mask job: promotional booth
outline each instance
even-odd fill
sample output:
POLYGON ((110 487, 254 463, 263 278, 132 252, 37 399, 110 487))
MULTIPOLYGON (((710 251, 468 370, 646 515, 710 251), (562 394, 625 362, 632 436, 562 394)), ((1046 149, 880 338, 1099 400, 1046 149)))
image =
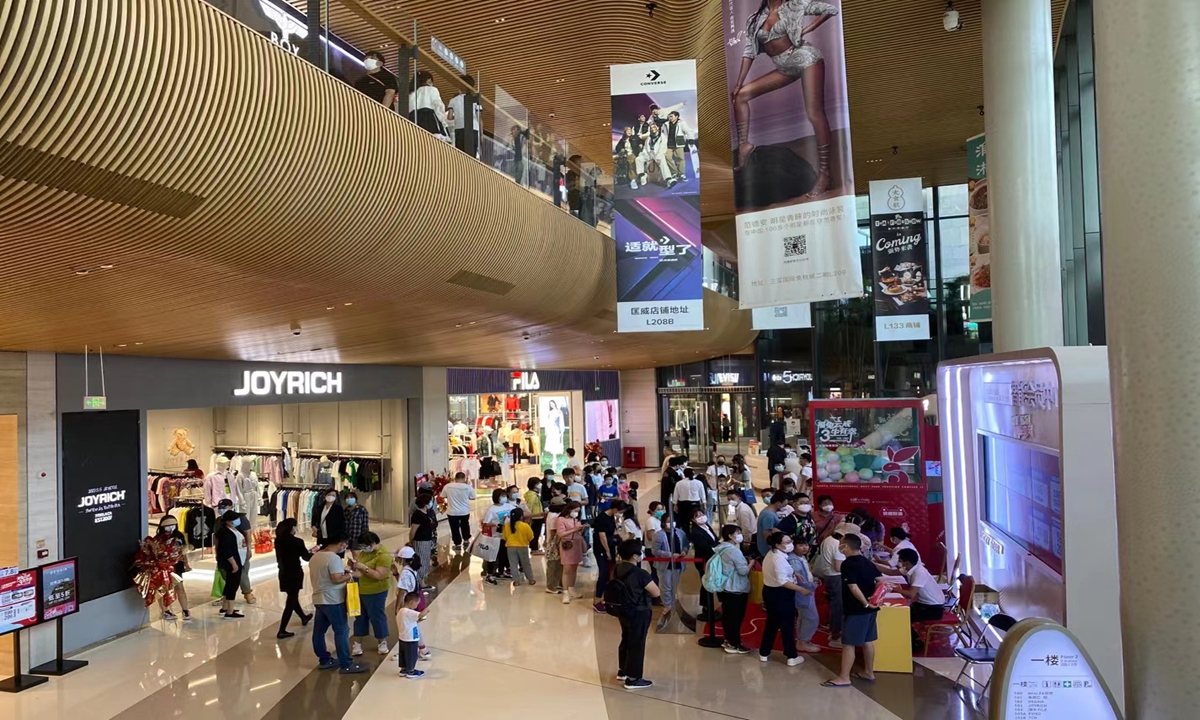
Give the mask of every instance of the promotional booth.
POLYGON ((1120 626, 1115 486, 1107 351, 1103 346, 1040 349, 971 358, 942 364, 939 369, 940 426, 945 459, 943 463, 947 551, 962 572, 998 592, 1000 610, 1016 619, 1047 618, 1068 628, 1090 652, 1100 673, 1123 705, 1123 673, 1120 626))
POLYGON ((621 452, 618 405, 619 391, 618 373, 594 371, 540 371, 452 368, 447 370, 448 403, 447 436, 450 473, 462 472, 481 489, 487 490, 509 484, 523 486, 528 479, 551 467, 559 473, 567 464, 566 448, 575 448, 579 461, 585 461, 585 446, 596 443, 614 466, 620 463, 621 452), (496 459, 505 474, 491 478, 480 478, 481 462, 488 457, 496 459))
POLYGON ((810 401, 809 406, 810 440, 814 464, 813 493, 815 497, 829 494, 839 512, 845 513, 857 508, 866 508, 885 528, 902 527, 907 531, 926 565, 935 573, 940 566, 942 555, 936 541, 941 531, 940 518, 930 522, 929 477, 940 475, 935 428, 926 426, 921 399, 890 399, 872 400, 834 399, 810 401))

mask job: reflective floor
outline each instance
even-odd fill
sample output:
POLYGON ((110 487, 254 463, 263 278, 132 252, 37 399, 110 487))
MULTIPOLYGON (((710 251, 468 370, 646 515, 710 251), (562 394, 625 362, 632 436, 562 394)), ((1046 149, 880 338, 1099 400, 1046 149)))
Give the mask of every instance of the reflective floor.
MULTIPOLYGON (((803 665, 789 669, 777 658, 769 663, 699 647, 694 636, 650 633, 646 673, 656 686, 635 693, 622 689, 614 678, 619 630, 617 619, 595 613, 587 599, 564 606, 559 597, 544 593, 540 562, 534 562, 539 586, 485 585, 480 578, 480 560, 443 550, 444 565, 430 577, 438 589, 422 631, 434 658, 420 665, 428 674, 418 681, 397 676, 396 653, 378 656, 374 639, 365 639, 362 660, 373 668, 368 674, 349 676, 316 669, 310 630, 293 621, 296 637, 281 641, 274 638, 282 602, 270 567, 255 581, 259 604, 241 608, 247 617, 239 621, 222 620, 208 603, 196 607, 192 624, 154 620, 139 631, 76 656, 92 662, 87 668, 20 694, 0 696, 0 717, 27 720, 50 718, 108 719, 315 718, 569 718, 813 718, 933 720, 983 717, 972 709, 972 696, 952 683, 962 664, 952 659, 922 660, 912 676, 880 674, 878 684, 835 690, 820 687, 837 655, 811 656, 803 665)), ((686 604, 697 605, 698 575, 688 572, 683 590, 686 604)), ((207 596, 207 582, 193 577, 189 586, 195 597, 207 596)), ((579 589, 590 597, 595 575, 580 573, 579 589)), ((384 544, 395 549, 408 537, 396 529, 384 544)), ((653 482, 643 478, 643 497, 658 496, 653 482)))

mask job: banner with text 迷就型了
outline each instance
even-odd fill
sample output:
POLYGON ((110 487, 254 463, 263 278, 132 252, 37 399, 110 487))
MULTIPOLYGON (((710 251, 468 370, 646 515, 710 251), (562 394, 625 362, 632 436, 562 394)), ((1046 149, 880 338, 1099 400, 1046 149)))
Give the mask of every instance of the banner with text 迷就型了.
POLYGON ((729 87, 738 250, 740 308, 747 309, 863 296, 861 257, 858 244, 841 10, 841 1, 786 0, 773 10, 760 0, 722 0, 726 66, 729 87), (776 47, 786 41, 786 50, 776 47))
POLYGON ((703 268, 699 198, 699 157, 697 148, 696 61, 679 61, 610 66, 615 216, 612 230, 616 245, 618 332, 654 332, 704 329, 703 294, 703 268))
POLYGON ((874 274, 872 281, 875 312, 876 342, 930 339, 930 308, 928 288, 928 247, 925 236, 924 197, 920 177, 896 180, 870 181, 869 186, 870 218, 870 234, 874 274))
POLYGON ((989 196, 987 176, 986 138, 983 134, 967 139, 968 191, 969 256, 970 281, 969 319, 973 321, 990 321, 992 316, 992 295, 991 282, 989 196))

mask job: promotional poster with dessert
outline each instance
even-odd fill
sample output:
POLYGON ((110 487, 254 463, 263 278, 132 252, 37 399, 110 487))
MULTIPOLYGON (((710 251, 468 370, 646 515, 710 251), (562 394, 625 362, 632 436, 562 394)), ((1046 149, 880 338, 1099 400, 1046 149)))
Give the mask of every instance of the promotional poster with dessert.
POLYGON ((924 199, 920 177, 899 180, 871 181, 870 186, 871 237, 873 264, 873 282, 877 341, 921 340, 930 338, 928 274, 928 247, 925 236, 924 199))
POLYGON ((970 303, 969 318, 973 321, 990 321, 992 313, 991 284, 989 200, 987 176, 986 137, 980 134, 967 141, 970 243, 969 250, 970 274, 970 303))

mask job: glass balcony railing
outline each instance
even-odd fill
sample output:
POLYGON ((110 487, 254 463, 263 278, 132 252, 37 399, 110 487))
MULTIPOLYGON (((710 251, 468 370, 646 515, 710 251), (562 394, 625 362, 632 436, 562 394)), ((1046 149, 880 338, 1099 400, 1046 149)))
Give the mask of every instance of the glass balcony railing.
POLYGON ((611 178, 557 129, 553 118, 538 117, 503 89, 504 77, 485 77, 470 66, 470 58, 460 57, 398 3, 368 5, 360 0, 240 0, 232 4, 213 0, 213 4, 265 36, 285 52, 301 57, 390 108, 460 151, 474 155, 481 163, 593 227, 610 234, 613 211, 611 178))

